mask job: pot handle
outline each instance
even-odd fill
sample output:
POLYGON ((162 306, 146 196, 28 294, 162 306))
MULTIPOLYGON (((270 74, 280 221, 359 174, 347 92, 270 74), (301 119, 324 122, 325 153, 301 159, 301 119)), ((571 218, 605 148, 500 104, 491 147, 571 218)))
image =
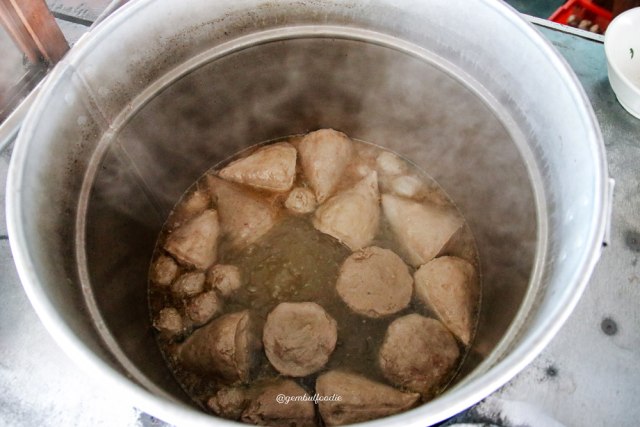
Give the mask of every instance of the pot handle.
POLYGON ((613 211, 613 197, 615 184, 615 180, 609 177, 607 181, 607 197, 605 203, 605 210, 606 220, 602 246, 606 247, 610 244, 611 231, 611 227, 613 211))

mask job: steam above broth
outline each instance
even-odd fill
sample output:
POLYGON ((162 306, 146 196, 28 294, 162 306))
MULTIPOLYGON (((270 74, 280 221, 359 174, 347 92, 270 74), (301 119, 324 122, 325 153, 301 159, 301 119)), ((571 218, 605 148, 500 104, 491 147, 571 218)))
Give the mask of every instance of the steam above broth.
POLYGON ((452 202, 433 180, 409 162, 377 146, 353 140, 341 132, 325 129, 247 150, 221 167, 213 167, 186 192, 167 220, 159 236, 149 273, 149 298, 151 314, 161 350, 181 387, 202 407, 218 416, 260 425, 340 425, 382 417, 409 409, 440 394, 456 374, 472 341, 480 304, 480 287, 477 255, 471 232, 452 202), (333 400, 295 399, 285 403, 278 401, 278 396, 333 396, 333 400))

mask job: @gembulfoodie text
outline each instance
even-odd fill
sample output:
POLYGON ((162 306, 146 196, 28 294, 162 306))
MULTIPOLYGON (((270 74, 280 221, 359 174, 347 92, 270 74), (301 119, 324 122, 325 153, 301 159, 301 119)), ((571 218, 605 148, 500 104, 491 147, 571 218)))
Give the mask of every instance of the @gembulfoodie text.
POLYGON ((288 404, 291 402, 300 402, 311 401, 315 403, 316 405, 320 402, 325 402, 342 401, 342 396, 335 394, 325 396, 317 394, 311 395, 307 394, 301 395, 295 395, 291 396, 283 394, 278 394, 276 397, 276 402, 282 404, 288 404))

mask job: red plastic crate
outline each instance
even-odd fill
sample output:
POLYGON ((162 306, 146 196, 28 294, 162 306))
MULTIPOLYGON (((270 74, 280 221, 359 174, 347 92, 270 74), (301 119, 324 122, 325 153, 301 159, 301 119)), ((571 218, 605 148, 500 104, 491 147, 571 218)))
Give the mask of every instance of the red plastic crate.
POLYGON ((612 19, 612 12, 605 9, 594 4, 588 0, 569 0, 554 12, 549 18, 551 21, 566 25, 568 25, 568 21, 571 16, 575 15, 579 21, 586 19, 591 21, 593 24, 597 24, 600 28, 600 32, 604 33, 609 24, 612 19))

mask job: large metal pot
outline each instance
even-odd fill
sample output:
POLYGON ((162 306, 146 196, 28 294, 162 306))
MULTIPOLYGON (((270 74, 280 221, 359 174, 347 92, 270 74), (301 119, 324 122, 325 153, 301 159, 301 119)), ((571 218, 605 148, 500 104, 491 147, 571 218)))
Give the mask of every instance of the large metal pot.
POLYGON ((603 145, 593 112, 574 75, 540 35, 507 6, 492 0, 366 1, 269 1, 265 0, 207 1, 140 0, 127 5, 78 43, 54 71, 29 114, 16 143, 9 175, 7 211, 11 244, 21 280, 40 318, 65 351, 108 386, 130 397, 131 403, 169 422, 187 425, 211 425, 212 418, 192 407, 167 370, 152 337, 146 300, 146 273, 155 238, 172 205, 188 185, 212 165, 247 145, 326 126, 398 151, 432 174, 455 200, 474 231, 481 256, 484 285, 483 308, 476 342, 456 383, 436 400, 410 411, 369 425, 423 425, 438 422, 474 404, 510 379, 540 352, 561 326, 577 302, 600 253, 607 215, 607 175, 603 145))

